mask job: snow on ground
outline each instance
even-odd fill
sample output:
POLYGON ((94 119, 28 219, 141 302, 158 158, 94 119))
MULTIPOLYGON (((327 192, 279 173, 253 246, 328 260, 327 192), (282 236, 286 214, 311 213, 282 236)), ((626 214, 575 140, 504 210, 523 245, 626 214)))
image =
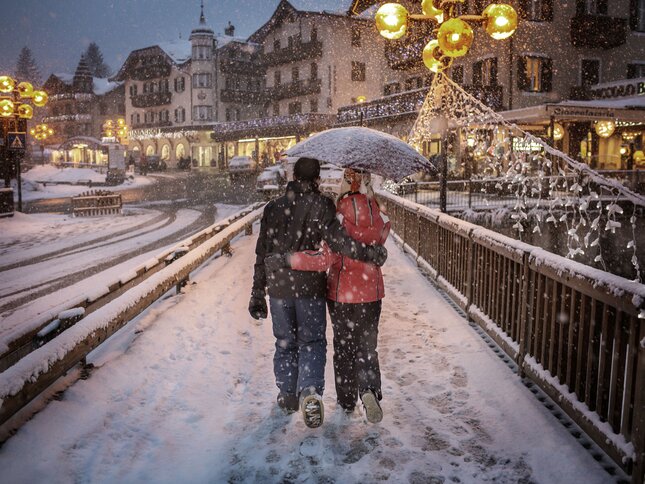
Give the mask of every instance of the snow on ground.
MULTIPOLYGON (((90 179, 93 184, 105 182, 106 175, 89 168, 59 168, 52 165, 38 165, 21 175, 22 179, 22 193, 23 201, 27 201, 45 198, 71 197, 91 189, 86 185, 90 179), (57 185, 56 182, 65 184, 57 185)), ((149 177, 136 175, 132 178, 128 177, 124 183, 120 185, 98 188, 114 191, 138 187, 154 183, 154 179, 149 177)), ((14 196, 17 200, 17 189, 13 180, 14 196)))
POLYGON ((326 417, 321 429, 307 429, 298 414, 286 416, 277 411, 272 366, 273 340, 270 321, 254 322, 246 312, 251 283, 255 237, 241 237, 234 245, 233 258, 217 257, 195 274, 185 293, 160 301, 91 356, 96 368, 88 380, 80 380, 27 423, 0 450, 2 480, 13 483, 122 482, 196 483, 207 482, 415 482, 474 482, 599 483, 611 480, 599 464, 559 424, 457 313, 445 302, 392 242, 388 246, 390 257, 384 268, 386 290, 379 339, 385 414, 382 424, 367 425, 359 411, 349 418, 336 408, 329 345, 326 372, 328 387, 324 397, 326 417))

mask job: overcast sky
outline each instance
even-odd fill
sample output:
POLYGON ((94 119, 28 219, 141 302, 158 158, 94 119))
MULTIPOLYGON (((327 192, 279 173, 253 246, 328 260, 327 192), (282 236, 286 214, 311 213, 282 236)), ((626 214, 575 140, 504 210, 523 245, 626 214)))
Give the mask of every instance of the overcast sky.
MULTIPOLYGON (((131 50, 182 37, 186 39, 199 20, 200 0, 0 0, 2 23, 0 30, 0 73, 13 72, 19 51, 25 45, 31 49, 36 59, 44 81, 53 72, 73 72, 82 53, 93 40, 98 44, 106 61, 114 72, 118 70, 131 50)), ((206 20, 216 33, 221 35, 229 19, 236 28, 235 35, 246 38, 268 20, 281 0, 204 0, 206 20)), ((292 0, 291 4, 300 9, 316 11, 327 10, 335 11, 346 10, 352 0, 292 0)))

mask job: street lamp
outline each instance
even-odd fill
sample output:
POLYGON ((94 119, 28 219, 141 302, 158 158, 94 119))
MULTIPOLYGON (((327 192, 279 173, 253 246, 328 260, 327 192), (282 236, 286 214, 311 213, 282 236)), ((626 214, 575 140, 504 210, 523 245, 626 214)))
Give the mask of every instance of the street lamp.
MULTIPOLYGON (((433 22, 436 26, 433 31, 433 36, 424 47, 422 57, 424 64, 432 72, 438 75, 450 67, 455 58, 466 56, 474 40, 474 32, 471 24, 481 24, 485 32, 493 39, 500 40, 511 37, 517 28, 519 18, 514 8, 507 4, 490 3, 480 15, 459 15, 461 7, 466 0, 421 0, 422 14, 410 14, 403 5, 396 3, 386 3, 377 10, 375 17, 376 26, 382 36, 390 40, 400 39, 408 33, 410 20, 427 21, 433 22)), ((442 162, 440 192, 440 209, 445 212, 447 203, 447 119, 442 114, 436 118, 437 130, 432 132, 441 135, 441 146, 442 162)))
POLYGON ((128 133, 128 128, 123 118, 118 118, 114 120, 109 119, 104 122, 102 126, 103 130, 103 134, 105 138, 113 139, 119 143, 123 143, 127 139, 128 133))
POLYGON ((35 138, 36 140, 40 141, 41 153, 41 159, 44 164, 44 143, 46 139, 54 134, 54 130, 46 124, 42 123, 33 128, 29 131, 31 136, 35 138))
POLYGON ((35 90, 32 84, 26 81, 18 83, 12 77, 5 75, 0 75, 0 118, 2 122, 0 137, 0 160, 2 160, 2 169, 5 182, 5 188, 9 188, 14 169, 16 174, 18 190, 18 210, 22 211, 21 169, 20 164, 26 148, 27 120, 32 118, 34 113, 34 107, 44 107, 48 100, 47 92, 40 90, 35 90), (14 166, 10 166, 13 160, 14 166), (33 105, 29 104, 29 100, 33 105))

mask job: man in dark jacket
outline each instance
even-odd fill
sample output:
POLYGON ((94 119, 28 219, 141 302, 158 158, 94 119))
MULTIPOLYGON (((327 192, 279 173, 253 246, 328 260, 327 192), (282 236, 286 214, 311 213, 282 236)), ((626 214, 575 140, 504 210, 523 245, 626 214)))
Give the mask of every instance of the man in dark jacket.
POLYGON ((275 342, 274 372, 279 390, 278 403, 286 412, 302 411, 306 425, 313 428, 321 426, 324 415, 321 395, 324 389, 324 371, 326 359, 326 274, 322 272, 294 271, 278 260, 293 252, 318 249, 322 240, 326 241, 332 250, 354 259, 383 265, 388 253, 383 246, 367 246, 350 238, 336 217, 334 202, 319 192, 317 182, 320 171, 319 160, 301 157, 294 166, 294 180, 287 185, 285 195, 268 203, 264 210, 256 250, 256 258, 252 293, 248 310, 255 319, 266 318, 268 312, 265 298, 268 287, 275 342), (272 263, 265 266, 267 256, 272 263))

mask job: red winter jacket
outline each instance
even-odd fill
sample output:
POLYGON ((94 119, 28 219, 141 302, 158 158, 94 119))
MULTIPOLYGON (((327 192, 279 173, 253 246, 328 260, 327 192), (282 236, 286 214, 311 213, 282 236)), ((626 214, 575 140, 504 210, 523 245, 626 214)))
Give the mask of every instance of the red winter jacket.
MULTIPOLYGON (((321 251, 305 251, 293 253, 290 258, 291 268, 295 270, 314 271, 328 271, 327 284, 327 298, 340 303, 365 303, 377 301, 384 297, 384 287, 382 273, 380 267, 369 263, 361 262, 333 252, 324 244, 321 251)), ((337 216, 348 233, 352 238, 368 245, 384 244, 390 230, 390 222, 386 215, 382 213, 375 198, 368 198, 365 194, 355 193, 346 196, 339 201, 337 207, 337 216)))

